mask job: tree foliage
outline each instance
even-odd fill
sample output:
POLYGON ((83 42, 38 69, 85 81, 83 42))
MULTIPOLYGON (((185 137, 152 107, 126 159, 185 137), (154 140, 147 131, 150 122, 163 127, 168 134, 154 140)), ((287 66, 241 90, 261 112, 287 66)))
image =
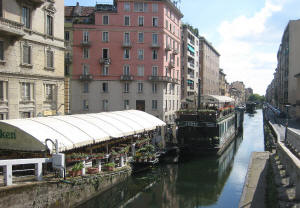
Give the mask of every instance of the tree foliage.
POLYGON ((265 101, 265 97, 258 94, 253 94, 249 96, 248 101, 254 102, 258 102, 261 103, 265 101))

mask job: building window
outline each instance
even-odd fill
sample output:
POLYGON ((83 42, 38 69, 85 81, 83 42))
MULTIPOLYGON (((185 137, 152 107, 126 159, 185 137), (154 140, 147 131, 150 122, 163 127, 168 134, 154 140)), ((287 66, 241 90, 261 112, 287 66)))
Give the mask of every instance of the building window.
POLYGON ((108 54, 108 49, 102 49, 102 58, 107 59, 109 57, 108 54))
POLYGON ((85 64, 83 64, 83 75, 89 75, 89 65, 85 64))
POLYGON ((124 93, 129 93, 129 83, 124 83, 124 93))
POLYGON ((31 46, 30 46, 26 44, 24 44, 23 47, 23 63, 26 64, 31 64, 31 46))
POLYGON ((109 33, 107 32, 102 32, 102 41, 104 42, 108 42, 109 40, 109 33))
POLYGON ((20 115, 21 118, 30 118, 31 116, 31 112, 21 112, 20 115))
POLYGON ((126 76, 130 75, 130 66, 128 65, 124 65, 123 70, 123 75, 128 75, 126 76))
POLYGON ((124 59, 129 59, 130 57, 130 49, 126 48, 124 50, 124 59))
POLYGON ((0 17, 3 17, 2 8, 2 0, 0 0, 0 17))
POLYGON ((129 45, 130 43, 130 33, 129 32, 125 32, 124 35, 124 44, 129 45))
POLYGON ((157 83, 152 83, 152 93, 157 93, 157 83))
POLYGON ((3 101, 4 101, 4 82, 2 81, 0 81, 0 100, 3 101))
POLYGON ((130 2, 125 2, 124 5, 124 11, 125 11, 129 12, 130 10, 130 2))
POLYGON ((108 111, 108 100, 103 100, 102 103, 102 110, 104 111, 108 111))
POLYGON ((68 41, 70 40, 70 32, 69 31, 65 31, 65 40, 68 41))
POLYGON ((152 44, 154 45, 158 45, 158 34, 157 33, 153 33, 152 36, 152 44))
POLYGON ((83 57, 84 59, 88 59, 89 57, 89 49, 87 48, 83 48, 83 57))
POLYGON ((30 90, 31 86, 30 88, 31 84, 29 83, 24 82, 22 83, 21 84, 21 100, 24 101, 30 101, 31 99, 31 88, 30 90))
POLYGON ((130 16, 124 16, 124 26, 130 26, 130 16))
POLYGON ((143 83, 138 83, 138 93, 142 93, 143 91, 143 83))
POLYGON ((155 48, 153 51, 152 49, 152 58, 153 60, 157 60, 158 56, 158 52, 155 48))
POLYGON ((88 110, 89 109, 88 100, 83 100, 83 110, 88 110))
POLYGON ((142 49, 138 49, 138 60, 143 60, 144 58, 144 50, 142 49))
POLYGON ((49 50, 47 50, 46 54, 47 52, 47 68, 54 68, 54 55, 53 51, 49 50))
POLYGON ((52 36, 53 36, 53 17, 49 15, 47 15, 47 35, 52 36))
POLYGON ((135 3, 134 4, 134 11, 137 12, 147 12, 147 7, 148 7, 147 3, 137 2, 135 3))
POLYGON ((30 28, 31 26, 30 10, 28 7, 22 7, 22 22, 26 28, 30 28))
POLYGON ((105 93, 109 92, 108 91, 108 83, 104 82, 106 83, 102 83, 102 91, 105 93))
POLYGON ((152 69, 152 76, 158 76, 158 67, 157 66, 153 66, 152 69))
POLYGON ((55 85, 53 84, 45 84, 45 100, 48 101, 53 101, 54 99, 54 93, 55 85))
POLYGON ((143 43, 144 41, 144 33, 143 32, 139 32, 138 35, 138 41, 139 43, 143 43))
POLYGON ((124 109, 127 110, 129 109, 129 100, 124 100, 124 109))
POLYGON ((109 74, 109 67, 107 66, 103 66, 102 69, 102 75, 104 76, 108 76, 109 74))
POLYGON ((144 76, 144 66, 138 66, 138 76, 144 76))
POLYGON ((154 27, 158 27, 158 18, 157 17, 153 17, 152 20, 152 26, 154 27))
POLYGON ((157 109, 157 100, 152 100, 152 109, 155 110, 157 109))
POLYGON ((5 59, 4 54, 4 41, 0 41, 0 60, 3 61, 4 61, 4 57, 5 59))
POLYGON ((103 15, 102 20, 102 24, 104 25, 108 25, 109 23, 109 16, 107 15, 103 15))
POLYGON ((139 16, 138 19, 138 26, 144 26, 144 17, 143 16, 139 16))
POLYGON ((84 82, 83 85, 83 93, 88 93, 89 91, 89 83, 88 82, 84 82))
POLYGON ((89 42, 89 32, 88 31, 84 31, 83 34, 83 42, 85 43, 89 42))
POLYGON ((154 13, 158 12, 158 4, 153 3, 152 6, 152 12, 154 13))

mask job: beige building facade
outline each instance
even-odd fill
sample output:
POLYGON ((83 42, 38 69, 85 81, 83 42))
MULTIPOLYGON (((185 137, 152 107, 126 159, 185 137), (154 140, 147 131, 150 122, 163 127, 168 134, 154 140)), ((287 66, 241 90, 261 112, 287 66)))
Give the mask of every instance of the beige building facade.
POLYGON ((219 63, 219 59, 220 55, 214 47, 203 37, 199 37, 200 46, 200 58, 199 56, 200 62, 199 60, 200 66, 201 88, 201 94, 204 95, 219 95, 219 68, 220 70, 219 63))
POLYGON ((29 0, 25 1, 11 0, 9 1, 1 1, 0 36, 0 115, 0 119, 7 119, 22 118, 58 114, 64 114, 64 25, 63 21, 64 15, 64 1, 58 1, 29 0))

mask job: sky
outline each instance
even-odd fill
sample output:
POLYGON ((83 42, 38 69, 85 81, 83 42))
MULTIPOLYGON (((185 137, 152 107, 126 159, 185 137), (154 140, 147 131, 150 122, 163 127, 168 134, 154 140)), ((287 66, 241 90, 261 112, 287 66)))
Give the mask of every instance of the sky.
MULTIPOLYGON (((183 23, 188 23, 197 28, 198 28, 200 35, 205 37, 215 48, 220 54, 220 66, 227 75, 226 77, 228 82, 239 81, 243 81, 246 87, 251 87, 255 92, 264 96, 267 86, 271 83, 277 64, 277 53, 284 30, 290 20, 300 19, 300 0, 208 0, 181 0, 179 6, 184 16, 182 20, 183 23)), ((95 6, 96 0, 77 0, 81 5, 95 6)), ((65 5, 76 5, 76 0, 65 0, 65 5)), ((108 2, 111 0, 103 0, 108 2)))

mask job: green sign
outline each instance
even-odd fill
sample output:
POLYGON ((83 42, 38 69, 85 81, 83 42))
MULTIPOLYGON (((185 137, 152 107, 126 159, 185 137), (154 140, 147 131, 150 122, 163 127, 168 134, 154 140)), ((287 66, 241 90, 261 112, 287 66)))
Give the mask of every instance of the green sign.
POLYGON ((0 129, 0 139, 16 139, 16 132, 10 132, 4 131, 0 129))

